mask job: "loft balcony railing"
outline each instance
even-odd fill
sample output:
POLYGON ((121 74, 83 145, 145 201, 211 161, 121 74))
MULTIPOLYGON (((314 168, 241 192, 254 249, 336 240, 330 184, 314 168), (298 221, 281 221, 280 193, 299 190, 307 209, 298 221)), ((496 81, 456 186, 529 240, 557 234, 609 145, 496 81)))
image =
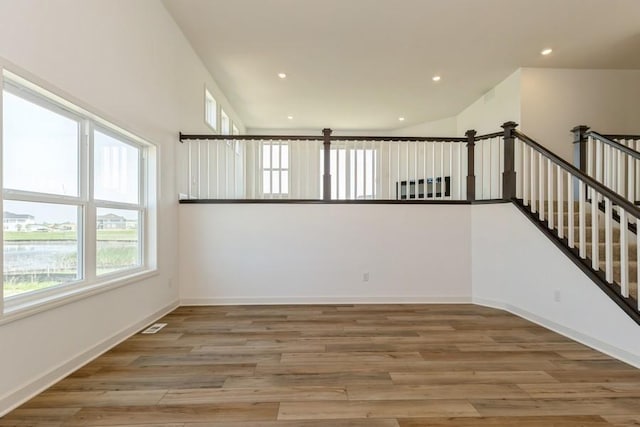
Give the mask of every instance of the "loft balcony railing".
POLYGON ((241 199, 351 201, 383 200, 404 201, 468 201, 501 199, 504 156, 502 140, 504 131, 477 137, 475 131, 468 131, 465 137, 405 137, 335 136, 330 129, 324 129, 322 136, 208 135, 179 135, 183 143, 179 155, 181 164, 186 166, 179 179, 181 198, 188 200, 226 200, 241 199))

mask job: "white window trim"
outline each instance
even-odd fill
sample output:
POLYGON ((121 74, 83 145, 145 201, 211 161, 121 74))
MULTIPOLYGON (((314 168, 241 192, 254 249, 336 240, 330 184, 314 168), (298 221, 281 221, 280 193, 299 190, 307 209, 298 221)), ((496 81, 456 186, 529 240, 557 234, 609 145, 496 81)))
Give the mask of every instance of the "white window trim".
POLYGON ((220 105, 216 99, 205 84, 204 97, 204 122, 208 127, 212 129, 214 133, 217 133, 220 126, 220 105), (209 122, 209 99, 211 99, 213 103, 214 108, 213 117, 214 123, 209 122))
MULTIPOLYGON (((50 110, 55 107, 55 112, 75 119, 80 117, 79 170, 78 196, 68 196, 8 189, 3 191, 3 197, 0 201, 0 209, 5 199, 10 200, 77 205, 86 215, 79 215, 78 231, 79 251, 79 268, 83 279, 5 298, 4 286, 0 286, 0 325, 104 292, 157 275, 157 193, 159 186, 159 176, 158 171, 159 151, 157 146, 78 105, 77 101, 72 102, 52 92, 41 82, 35 83, 11 71, 4 63, 0 61, 0 165, 2 165, 2 142, 3 92, 6 82, 12 88, 20 89, 18 95, 50 110), (96 204, 92 198, 93 180, 92 166, 93 154, 88 151, 94 145, 88 140, 94 136, 92 130, 94 126, 117 136, 119 140, 140 149, 140 200, 138 205, 113 202, 98 201, 99 207, 109 207, 139 210, 139 266, 89 278, 87 272, 87 262, 94 263, 93 274, 95 274, 95 245, 87 243, 87 234, 94 232, 92 243, 96 242, 96 230, 84 224, 95 224, 96 204)), ((4 230, 0 230, 0 237, 4 241, 4 230)), ((2 175, 0 172, 0 188, 3 188, 2 175)), ((3 268, 3 257, 0 257, 0 268, 3 268)), ((18 71, 25 76, 28 72, 18 71)), ((38 78, 28 76, 34 80, 38 78)))

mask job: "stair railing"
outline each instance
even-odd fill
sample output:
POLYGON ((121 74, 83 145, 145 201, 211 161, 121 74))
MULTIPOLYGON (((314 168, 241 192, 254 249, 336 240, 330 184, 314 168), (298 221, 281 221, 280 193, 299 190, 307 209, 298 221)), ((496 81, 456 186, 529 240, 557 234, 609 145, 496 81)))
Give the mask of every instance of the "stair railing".
POLYGON ((586 126, 582 125, 572 129, 574 136, 574 163, 580 170, 612 190, 635 204, 640 203, 640 151, 640 136, 626 135, 603 135, 590 129, 586 126))
POLYGON ((505 144, 509 144, 508 136, 515 138, 515 148, 521 155, 515 159, 518 172, 515 178, 515 194, 520 195, 517 199, 513 196, 513 200, 526 213, 537 220, 551 234, 559 239, 567 249, 580 259, 583 269, 604 280, 603 290, 627 312, 633 311, 636 316, 639 308, 637 304, 640 258, 637 248, 640 243, 640 234, 633 234, 628 231, 628 225, 640 218, 640 209, 624 197, 550 151, 531 138, 515 129, 515 124, 506 123, 505 144), (614 204, 617 211, 619 222, 614 221, 614 204), (635 250, 634 259, 630 259, 630 248, 635 250), (604 213, 599 209, 604 205, 604 213))

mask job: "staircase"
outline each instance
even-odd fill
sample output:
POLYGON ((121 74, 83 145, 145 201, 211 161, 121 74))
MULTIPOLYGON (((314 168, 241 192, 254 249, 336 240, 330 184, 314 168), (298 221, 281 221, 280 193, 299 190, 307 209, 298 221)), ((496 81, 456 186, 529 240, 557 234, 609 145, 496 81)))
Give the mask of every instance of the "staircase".
MULTIPOLYGON (((581 151, 589 148, 584 144, 580 144, 578 167, 574 167, 527 136, 515 130, 512 124, 506 123, 504 143, 506 153, 510 156, 512 138, 521 155, 520 159, 514 156, 513 170, 515 186, 510 189, 506 186, 504 198, 512 201, 578 266, 619 306, 640 325, 640 313, 638 303, 638 238, 636 230, 640 220, 640 209, 631 200, 635 200, 637 175, 635 174, 636 164, 640 170, 640 154, 625 146, 625 155, 629 155, 629 161, 624 161, 622 154, 615 151, 615 142, 605 148, 591 147, 590 154, 581 151)), ((505 178, 512 173, 506 163, 505 178)))

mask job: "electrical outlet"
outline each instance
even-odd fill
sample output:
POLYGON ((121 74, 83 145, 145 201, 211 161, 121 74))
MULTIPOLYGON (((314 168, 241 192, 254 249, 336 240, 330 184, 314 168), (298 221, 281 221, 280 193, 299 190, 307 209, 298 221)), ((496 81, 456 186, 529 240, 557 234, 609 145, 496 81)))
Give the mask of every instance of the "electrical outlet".
POLYGON ((555 290, 554 293, 554 301, 557 303, 561 302, 561 292, 559 290, 555 290))
POLYGON ((370 277, 369 272, 365 272, 364 274, 363 272, 363 282, 368 282, 370 277))

